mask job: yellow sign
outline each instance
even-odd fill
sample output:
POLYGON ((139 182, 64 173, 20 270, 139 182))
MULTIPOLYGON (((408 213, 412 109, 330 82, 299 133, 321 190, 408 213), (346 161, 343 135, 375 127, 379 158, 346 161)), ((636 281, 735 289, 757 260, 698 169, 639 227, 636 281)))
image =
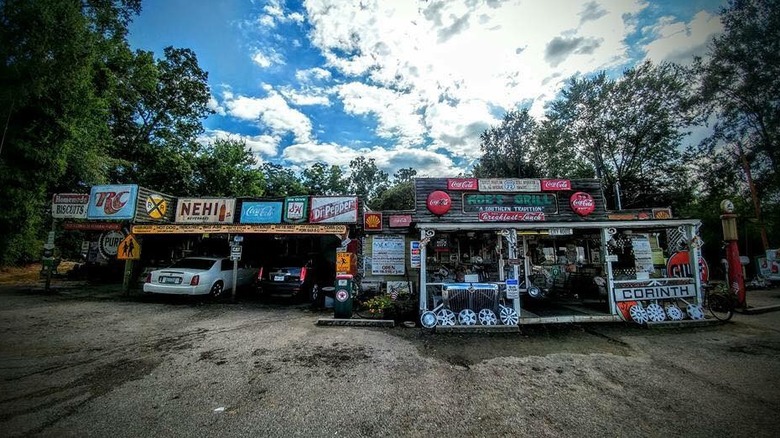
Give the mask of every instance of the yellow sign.
POLYGON ((146 202, 146 211, 150 218, 155 219, 162 219, 165 217, 167 210, 167 203, 163 197, 157 194, 152 194, 147 197, 146 202))
POLYGON ((131 233, 120 243, 117 249, 117 259, 122 260, 136 260, 140 259, 141 247, 139 243, 131 233))
POLYGON ((336 261, 337 259, 337 264, 336 268, 337 274, 356 274, 357 269, 356 262, 355 254, 347 252, 337 252, 336 261))
POLYGON ((132 233, 137 234, 207 234, 211 233, 216 234, 220 233, 243 234, 332 234, 342 235, 347 233, 347 225, 313 224, 215 224, 211 225, 203 224, 138 224, 132 226, 132 233))

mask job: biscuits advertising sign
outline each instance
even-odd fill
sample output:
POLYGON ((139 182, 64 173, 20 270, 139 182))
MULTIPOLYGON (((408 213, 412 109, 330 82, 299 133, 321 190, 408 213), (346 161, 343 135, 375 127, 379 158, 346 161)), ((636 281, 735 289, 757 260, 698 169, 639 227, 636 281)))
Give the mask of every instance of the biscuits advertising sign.
POLYGON ((54 194, 52 201, 52 217, 57 218, 72 218, 83 219, 87 217, 87 209, 89 202, 90 194, 63 193, 61 194, 54 194))

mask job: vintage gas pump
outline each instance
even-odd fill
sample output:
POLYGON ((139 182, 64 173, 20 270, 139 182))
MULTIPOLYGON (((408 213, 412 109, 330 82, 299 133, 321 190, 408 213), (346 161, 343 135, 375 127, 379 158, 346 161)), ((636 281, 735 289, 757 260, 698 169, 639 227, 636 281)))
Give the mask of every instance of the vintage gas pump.
POLYGON ((352 316, 354 292, 354 285, 353 276, 349 274, 341 274, 336 276, 335 287, 334 314, 334 318, 339 319, 350 319, 352 316))
POLYGON ((728 278, 730 290, 737 295, 739 303, 742 307, 746 307, 746 297, 742 267, 738 246, 738 237, 736 220, 737 215, 733 213, 734 209, 733 203, 729 200, 723 200, 720 205, 722 215, 721 215, 723 234, 723 239, 727 242, 726 249, 726 259, 728 263, 728 278))

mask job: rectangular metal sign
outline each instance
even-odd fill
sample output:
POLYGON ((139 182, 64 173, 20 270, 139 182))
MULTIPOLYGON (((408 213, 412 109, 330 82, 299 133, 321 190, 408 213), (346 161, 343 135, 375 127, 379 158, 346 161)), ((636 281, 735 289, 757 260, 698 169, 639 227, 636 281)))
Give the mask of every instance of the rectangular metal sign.
POLYGON ((512 178, 508 179, 478 179, 478 187, 480 192, 541 192, 541 181, 538 179, 523 179, 512 178))
POLYGON ((696 293, 695 287, 692 282, 687 284, 661 285, 630 287, 616 287, 614 290, 614 297, 616 302, 642 300, 662 300, 695 297, 696 293))
POLYGON ((89 204, 87 212, 87 219, 93 219, 132 220, 135 214, 138 189, 138 185, 98 185, 91 188, 89 204))
POLYGON ((307 196, 297 196, 295 197, 289 197, 285 198, 284 211, 284 223, 299 223, 306 222, 307 218, 309 199, 307 196))
POLYGON ((221 198, 179 198, 177 203, 176 214, 176 223, 232 223, 233 221, 235 206, 235 199, 221 198))
POLYGON ((309 218, 309 223, 357 223, 358 203, 357 197, 311 197, 311 208, 309 218))
POLYGON ((558 208, 557 195, 550 193, 534 193, 522 194, 500 193, 491 194, 479 193, 465 193, 463 196, 463 211, 467 213, 470 212, 485 212, 508 213, 512 212, 529 213, 537 213, 554 214, 558 212, 558 208))
POLYGON ((243 202, 241 210, 240 223, 260 224, 265 223, 281 223, 283 204, 280 200, 276 202, 243 202))
POLYGON ((90 196, 89 194, 65 193, 55 194, 54 193, 52 201, 52 217, 57 218, 75 218, 82 219, 87 217, 87 212, 90 196))

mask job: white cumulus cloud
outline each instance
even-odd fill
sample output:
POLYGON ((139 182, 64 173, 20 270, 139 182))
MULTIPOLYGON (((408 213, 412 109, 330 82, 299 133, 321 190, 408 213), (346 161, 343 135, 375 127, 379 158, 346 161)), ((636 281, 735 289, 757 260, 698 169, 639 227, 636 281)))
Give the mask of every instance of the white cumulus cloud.
POLYGON ((241 119, 260 122, 261 126, 270 130, 271 134, 279 136, 292 133, 298 142, 310 141, 312 127, 309 118, 301 112, 289 106, 286 100, 279 94, 273 90, 264 98, 255 98, 241 95, 225 102, 227 113, 231 116, 241 119))

